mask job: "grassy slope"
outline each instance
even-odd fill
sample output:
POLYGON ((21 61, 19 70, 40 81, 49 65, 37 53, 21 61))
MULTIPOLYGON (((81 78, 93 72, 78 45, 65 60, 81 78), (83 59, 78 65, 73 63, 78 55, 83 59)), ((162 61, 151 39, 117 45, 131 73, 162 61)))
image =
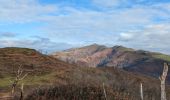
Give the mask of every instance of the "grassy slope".
POLYGON ((48 83, 53 80, 54 77, 55 79, 55 75, 52 71, 58 72, 56 71, 60 70, 64 70, 69 67, 74 67, 71 65, 67 64, 63 62, 48 56, 40 54, 40 53, 33 49, 21 48, 17 48, 14 47, 10 48, 1 48, 0 51, 0 91, 4 88, 10 88, 10 84, 11 84, 10 80, 14 80, 15 76, 15 72, 16 73, 19 66, 22 65, 22 66, 24 73, 29 73, 29 74, 24 81, 25 85, 38 85, 46 83, 48 83))
POLYGON ((159 53, 155 53, 154 55, 153 53, 153 57, 160 59, 162 59, 166 61, 170 62, 170 55, 167 55, 159 53))

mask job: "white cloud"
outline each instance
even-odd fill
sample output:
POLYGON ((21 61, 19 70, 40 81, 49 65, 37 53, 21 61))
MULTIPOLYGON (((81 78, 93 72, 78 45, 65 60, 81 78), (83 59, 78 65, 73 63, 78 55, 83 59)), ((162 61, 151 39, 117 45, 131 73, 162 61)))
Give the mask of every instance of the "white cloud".
POLYGON ((17 34, 16 33, 8 32, 0 32, 0 37, 3 38, 11 38, 16 36, 17 34))
POLYGON ((148 3, 148 4, 153 2, 154 1, 142 0, 92 0, 93 4, 97 6, 99 8, 105 9, 116 8, 121 8, 132 7, 136 5, 141 5, 145 3, 145 4, 148 3))
POLYGON ((119 40, 122 41, 129 41, 133 39, 134 37, 134 35, 133 34, 125 33, 121 33, 120 36, 119 40))
POLYGON ((169 37, 170 39, 170 24, 168 23, 166 24, 156 24, 145 26, 147 27, 142 30, 139 30, 135 32, 128 32, 124 35, 120 35, 119 42, 127 46, 136 47, 134 48, 142 49, 146 49, 148 50, 161 52, 170 54, 169 52, 170 48, 169 49, 168 44, 170 44, 169 37), (128 41, 126 40, 127 36, 131 36, 132 37, 128 38, 128 41))
MULTIPOLYGON (((165 48, 166 50, 170 47, 165 46, 169 43, 170 34, 169 36, 170 28, 168 22, 170 22, 170 13, 169 6, 170 8, 170 3, 153 4, 149 6, 143 5, 135 5, 129 8, 117 9, 113 8, 123 4, 121 3, 127 3, 127 0, 93 0, 93 2, 96 6, 110 8, 110 9, 102 11, 95 10, 92 8, 87 9, 85 8, 81 9, 77 9, 73 7, 64 6, 60 8, 55 5, 41 5, 38 1, 34 0, 0 0, 0 25, 2 22, 9 23, 21 23, 34 22, 38 21, 46 24, 41 28, 39 33, 46 34, 50 40, 46 41, 46 43, 42 42, 39 46, 46 47, 50 47, 49 45, 53 46, 57 43, 51 41, 63 42, 67 41, 67 43, 93 43, 93 42, 106 44, 107 43, 111 44, 114 43, 126 44, 128 46, 132 46, 135 48, 141 48, 145 49, 146 48, 152 49, 165 48), (118 42, 116 41, 117 37, 119 40, 118 42)), ((32 45, 36 47, 38 44, 35 45, 31 44, 36 42, 34 40, 26 41, 10 40, 6 40, 2 42, 4 46, 12 45, 16 46, 20 46, 21 44, 25 45, 32 46, 32 45)), ((144 2, 141 0, 137 3, 144 2)))
POLYGON ((47 51, 51 53, 52 52, 59 51, 71 48, 72 47, 77 46, 75 45, 74 45, 66 43, 60 43, 54 42, 47 38, 38 37, 34 37, 34 39, 1 39, 0 42, 0 47, 20 47, 31 48, 39 50, 40 49, 44 51, 47 51))
POLYGON ((0 22, 13 23, 20 23, 34 21, 40 17, 42 17, 47 14, 50 13, 51 13, 57 10, 56 6, 48 5, 41 5, 37 2, 35 1, 37 0, 0 0, 0 22))
POLYGON ((64 15, 60 14, 59 16, 48 16, 40 20, 45 21, 49 23, 48 26, 42 27, 42 31, 49 34, 53 36, 57 36, 60 39, 64 38, 71 42, 76 41, 74 42, 79 42, 84 41, 84 38, 88 40, 88 39, 92 39, 96 41, 102 43, 104 39, 105 41, 103 42, 115 42, 115 38, 117 37, 117 34, 124 32, 126 33, 127 31, 134 30, 145 27, 147 25, 153 24, 155 16, 159 17, 162 19, 168 18, 167 14, 159 9, 156 9, 152 7, 140 6, 136 6, 136 7, 120 10, 111 10, 107 12, 97 11, 93 10, 89 10, 83 9, 85 10, 80 10, 68 7, 61 9, 68 13, 64 15))
POLYGON ((119 4, 124 0, 92 0, 94 4, 96 4, 98 6, 110 8, 111 6, 111 8, 117 6, 121 5, 119 4))

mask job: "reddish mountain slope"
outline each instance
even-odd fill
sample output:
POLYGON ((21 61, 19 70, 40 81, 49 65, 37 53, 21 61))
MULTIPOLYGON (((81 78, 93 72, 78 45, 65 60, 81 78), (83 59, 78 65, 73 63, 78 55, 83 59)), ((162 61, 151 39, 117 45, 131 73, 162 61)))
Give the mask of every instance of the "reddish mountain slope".
MULTIPOLYGON (((166 59, 168 58, 160 58, 165 56, 165 55, 159 53, 147 52, 149 51, 135 50, 130 48, 126 48, 121 46, 115 46, 111 48, 110 48, 96 44, 92 45, 80 48, 72 49, 61 52, 54 53, 52 56, 59 59, 64 61, 67 62, 76 64, 80 66, 97 67, 111 67, 122 68, 129 71, 138 72, 144 74, 153 76, 157 77, 161 74, 164 61, 165 62, 170 62, 166 59)), ((168 56, 166 54, 166 57, 170 57, 168 56)))

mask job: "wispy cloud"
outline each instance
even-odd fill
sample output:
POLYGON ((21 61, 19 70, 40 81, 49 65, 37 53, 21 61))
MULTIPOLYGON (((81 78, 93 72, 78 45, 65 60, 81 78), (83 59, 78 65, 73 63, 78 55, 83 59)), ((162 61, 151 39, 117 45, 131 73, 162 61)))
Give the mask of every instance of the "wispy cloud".
MULTIPOLYGON (((3 29, 3 24, 13 24, 14 27, 19 24, 23 24, 24 29, 19 29, 26 32, 21 33, 13 38, 8 39, 10 36, 13 37, 11 33, 19 33, 14 31, 10 27, 5 30, 11 34, 4 33, 0 33, 0 38, 3 43, 0 44, 2 46, 24 46, 38 48, 44 47, 46 49, 58 49, 60 48, 71 47, 70 43, 74 45, 81 44, 99 43, 102 44, 116 44, 125 45, 131 47, 145 49, 154 50, 164 51, 170 50, 170 48, 163 45, 169 43, 168 39, 170 36, 170 32, 169 28, 170 24, 170 2, 165 2, 166 0, 158 1, 160 0, 134 0, 90 0, 86 3, 90 3, 88 7, 82 4, 82 9, 78 2, 72 1, 75 2, 74 5, 71 3, 69 6, 69 2, 60 4, 56 0, 56 4, 41 3, 37 0, 0 0, 0 21, 1 29, 3 29), (26 36, 31 36, 27 33, 30 29, 28 23, 32 23, 39 22, 40 24, 36 29, 36 32, 33 34, 42 37, 46 37, 42 39, 41 38, 29 37, 26 39, 21 38, 21 35, 26 36), (57 48, 51 48, 56 45, 60 45, 55 47, 57 48), (5 39, 1 36, 6 37, 5 39), (60 46, 65 45, 64 47, 60 46)), ((33 33, 35 30, 32 29, 33 33)))
POLYGON ((35 21, 40 17, 42 17, 46 15, 47 14, 49 14, 56 11, 57 10, 56 6, 50 5, 43 5, 39 4, 37 0, 0 0, 0 22, 11 23, 21 23, 35 21))
POLYGON ((103 42, 107 42, 114 41, 114 38, 110 38, 110 37, 114 37, 118 34, 132 30, 143 28, 147 25, 151 25, 155 23, 157 23, 157 21, 153 21, 158 19, 156 18, 162 19, 166 19, 170 16, 166 12, 160 9, 158 9, 154 7, 140 6, 136 6, 136 7, 120 10, 113 10, 115 9, 105 12, 101 11, 89 10, 80 10, 72 8, 68 8, 68 7, 64 9, 67 13, 66 15, 52 16, 48 17, 42 20, 46 20, 49 23, 48 26, 42 27, 43 31, 54 36, 56 36, 60 38, 64 37, 66 38, 75 40, 75 39, 79 38, 81 39, 76 42, 80 41, 84 41, 83 37, 86 37, 86 39, 90 39, 87 37, 92 37, 98 42, 99 40, 102 44, 103 40, 106 40, 103 42), (99 38, 102 37, 103 39, 99 38))
POLYGON ((1 39, 0 42, 0 47, 20 47, 33 48, 38 50, 40 49, 44 51, 50 52, 50 53, 52 52, 59 51, 71 48, 72 47, 76 46, 78 45, 74 45, 66 43, 57 43, 52 41, 48 38, 33 36, 35 37, 31 39, 21 39, 23 40, 17 39, 1 39))
POLYGON ((92 1, 96 6, 100 7, 111 8, 120 6, 121 4, 124 0, 92 0, 92 1))
POLYGON ((170 39, 170 24, 168 23, 166 24, 156 24, 147 26, 143 29, 142 30, 138 30, 120 34, 119 40, 118 40, 121 44, 128 45, 130 44, 131 47, 134 47, 140 49, 144 49, 156 51, 162 52, 170 54, 169 52, 170 48, 169 49, 168 44, 170 44, 169 37, 170 39))
POLYGON ((5 38, 3 37, 7 38, 16 37, 18 35, 16 33, 8 32, 0 32, 0 37, 3 38, 1 37, 5 38))

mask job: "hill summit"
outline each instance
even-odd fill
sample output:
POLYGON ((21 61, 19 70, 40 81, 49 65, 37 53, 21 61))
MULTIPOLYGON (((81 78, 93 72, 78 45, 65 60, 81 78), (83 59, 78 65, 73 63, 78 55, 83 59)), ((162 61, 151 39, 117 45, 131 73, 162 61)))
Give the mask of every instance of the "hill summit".
POLYGON ((121 46, 107 47, 102 45, 94 44, 92 45, 79 48, 72 49, 60 52, 57 52, 54 54, 52 56, 61 60, 69 63, 76 64, 79 66, 90 67, 110 67, 119 68, 130 71, 140 73, 151 76, 157 77, 162 73, 163 63, 166 62, 170 62, 170 56, 164 54, 152 52, 141 50, 136 50, 134 49, 121 46))

